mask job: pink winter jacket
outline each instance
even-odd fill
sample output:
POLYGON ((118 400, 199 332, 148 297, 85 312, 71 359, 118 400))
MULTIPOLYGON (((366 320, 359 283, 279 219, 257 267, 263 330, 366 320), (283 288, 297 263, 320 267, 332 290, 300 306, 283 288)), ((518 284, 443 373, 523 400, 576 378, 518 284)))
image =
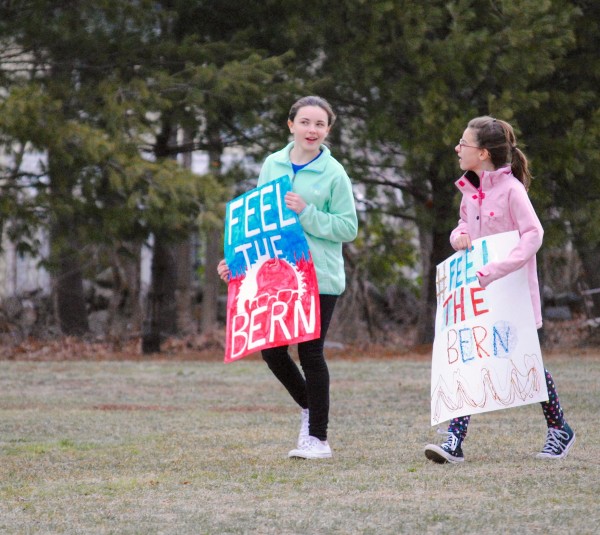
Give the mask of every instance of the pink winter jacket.
POLYGON ((481 188, 477 189, 465 176, 456 181, 456 185, 463 195, 460 207, 460 218, 457 226, 450 235, 450 242, 456 251, 455 241, 460 234, 468 234, 474 239, 512 230, 518 230, 521 238, 518 244, 504 261, 487 263, 478 273, 480 285, 484 288, 494 281, 525 266, 528 276, 531 299, 537 328, 542 326, 540 295, 535 255, 541 246, 543 238, 543 229, 523 184, 512 173, 509 165, 490 172, 485 171, 480 180, 481 188))

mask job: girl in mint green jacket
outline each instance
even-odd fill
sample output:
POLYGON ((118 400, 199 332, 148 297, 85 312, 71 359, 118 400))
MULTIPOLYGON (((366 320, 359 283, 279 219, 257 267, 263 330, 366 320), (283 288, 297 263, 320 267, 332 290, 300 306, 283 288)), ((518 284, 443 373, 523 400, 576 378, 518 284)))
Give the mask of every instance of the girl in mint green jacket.
MULTIPOLYGON (((285 195, 286 206, 298 214, 307 240, 315 268, 319 290, 321 326, 320 339, 298 343, 298 354, 302 371, 289 355, 288 345, 263 350, 262 355, 268 366, 301 408, 301 424, 297 447, 289 452, 288 456, 312 459, 332 457, 332 452, 327 440, 329 405, 329 374, 324 355, 324 342, 337 299, 345 288, 345 277, 342 244, 353 240, 357 234, 357 218, 351 182, 343 167, 331 154, 330 150, 323 144, 336 118, 328 102, 320 97, 308 96, 300 99, 291 107, 287 123, 294 140, 284 148, 266 158, 260 173, 258 187, 285 174, 292 179, 292 190, 285 195)), ((217 267, 222 280, 228 281, 229 270, 223 260, 217 267)))

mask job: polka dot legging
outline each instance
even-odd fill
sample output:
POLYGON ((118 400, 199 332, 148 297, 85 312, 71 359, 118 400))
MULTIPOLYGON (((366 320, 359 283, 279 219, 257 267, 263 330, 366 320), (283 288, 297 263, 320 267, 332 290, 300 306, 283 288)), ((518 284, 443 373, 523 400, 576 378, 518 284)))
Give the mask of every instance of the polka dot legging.
MULTIPOLYGON (((545 419, 549 428, 556 428, 561 429, 565 423, 562 409, 560 404, 559 399, 553 379, 549 371, 545 369, 546 382, 549 396, 549 400, 541 403, 545 419)), ((448 427, 448 432, 460 437, 463 441, 466 436, 468 426, 471 416, 463 416, 452 419, 448 427)))

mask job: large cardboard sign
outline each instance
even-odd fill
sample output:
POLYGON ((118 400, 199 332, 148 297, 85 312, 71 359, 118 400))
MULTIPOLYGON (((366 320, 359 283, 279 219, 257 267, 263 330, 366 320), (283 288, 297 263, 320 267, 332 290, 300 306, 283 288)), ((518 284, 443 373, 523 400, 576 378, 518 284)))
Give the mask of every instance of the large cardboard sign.
POLYGON ((262 349, 314 339, 320 337, 320 313, 317 281, 311 255, 298 216, 285 206, 284 195, 291 190, 291 182, 288 176, 284 176, 240 196, 227 203, 224 241, 225 259, 231 273, 228 290, 225 362, 230 362, 262 349))
POLYGON ((531 301, 526 270, 522 268, 492 283, 485 289, 480 287, 476 273, 485 264, 505 258, 518 243, 519 237, 517 230, 474 240, 473 250, 458 252, 437 266, 437 307, 432 364, 431 405, 431 424, 435 425, 455 417, 513 407, 548 400, 544 369, 531 301))

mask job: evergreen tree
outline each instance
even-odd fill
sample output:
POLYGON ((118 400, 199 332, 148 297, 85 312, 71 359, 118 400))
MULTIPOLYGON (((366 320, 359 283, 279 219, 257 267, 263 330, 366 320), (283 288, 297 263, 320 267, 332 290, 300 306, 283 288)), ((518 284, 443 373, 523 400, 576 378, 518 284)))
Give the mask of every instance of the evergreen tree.
MULTIPOLYGON (((345 102, 350 114, 360 127, 352 129, 352 147, 363 146, 367 155, 360 168, 369 181, 403 192, 401 211, 418 224, 421 249, 423 279, 421 295, 420 340, 432 340, 436 265, 451 253, 448 236, 457 219, 456 191, 453 184, 459 173, 454 148, 469 119, 486 113, 507 120, 521 130, 518 118, 538 110, 548 98, 550 78, 557 70, 573 43, 572 24, 576 13, 572 5, 561 2, 465 0, 439 1, 418 3, 407 1, 358 3, 349 1, 337 3, 330 11, 331 17, 339 23, 325 34, 323 71, 334 83, 341 102, 345 102), (397 171, 392 178, 380 172, 388 165, 397 171)), ((398 203, 390 192, 390 203, 398 203)))
POLYGON ((12 219, 12 237, 26 239, 32 222, 50 229, 51 251, 47 264, 53 274, 59 324, 65 334, 81 334, 88 330, 82 288, 82 275, 89 258, 89 244, 145 240, 154 227, 176 234, 189 227, 199 212, 201 195, 215 189, 211 180, 200 181, 173 162, 156 162, 143 157, 142 150, 154 136, 153 123, 147 116, 158 113, 165 99, 152 91, 152 79, 137 74, 149 40, 156 30, 156 15, 150 2, 129 3, 108 0, 100 2, 72 2, 66 5, 42 1, 16 2, 5 10, 3 21, 4 42, 14 51, 12 63, 4 60, 2 72, 6 90, 1 103, 0 129, 12 163, 4 172, 3 191, 8 198, 19 198, 21 208, 2 213, 12 219), (22 168, 23 151, 39 155, 38 170, 22 168), (36 219, 23 220, 24 206, 36 219))

